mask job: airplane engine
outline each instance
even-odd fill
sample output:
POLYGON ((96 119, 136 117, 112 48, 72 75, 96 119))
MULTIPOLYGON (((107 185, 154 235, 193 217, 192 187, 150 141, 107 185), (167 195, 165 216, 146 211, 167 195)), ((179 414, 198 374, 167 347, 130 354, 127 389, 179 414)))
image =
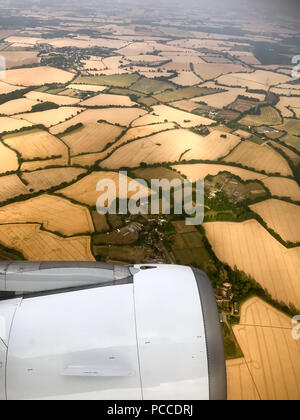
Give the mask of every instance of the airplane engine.
POLYGON ((100 263, 72 262, 2 262, 0 266, 0 400, 53 399, 140 400, 226 400, 226 378, 224 352, 220 321, 215 298, 210 282, 204 272, 189 267, 168 265, 145 265, 123 266, 100 263))

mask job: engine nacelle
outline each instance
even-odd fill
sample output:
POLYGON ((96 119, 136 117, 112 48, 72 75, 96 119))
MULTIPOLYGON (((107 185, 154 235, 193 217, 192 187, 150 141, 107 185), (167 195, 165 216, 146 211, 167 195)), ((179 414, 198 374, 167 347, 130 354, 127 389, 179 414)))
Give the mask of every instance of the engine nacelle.
POLYGON ((85 399, 126 400, 189 400, 226 399, 226 378, 224 352, 220 321, 214 294, 208 278, 202 271, 183 266, 157 265, 118 266, 100 263, 22 262, 0 263, 0 399, 85 399))

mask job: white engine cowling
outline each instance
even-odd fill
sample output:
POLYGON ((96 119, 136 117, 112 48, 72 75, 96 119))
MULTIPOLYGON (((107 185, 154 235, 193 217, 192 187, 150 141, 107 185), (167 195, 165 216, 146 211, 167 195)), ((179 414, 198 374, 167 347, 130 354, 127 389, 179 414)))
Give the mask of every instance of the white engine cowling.
POLYGON ((226 399, 226 376, 223 343, 219 317, 213 291, 206 275, 199 270, 181 266, 161 265, 120 266, 98 263, 14 262, 0 264, 0 399, 42 399, 175 400, 226 399))

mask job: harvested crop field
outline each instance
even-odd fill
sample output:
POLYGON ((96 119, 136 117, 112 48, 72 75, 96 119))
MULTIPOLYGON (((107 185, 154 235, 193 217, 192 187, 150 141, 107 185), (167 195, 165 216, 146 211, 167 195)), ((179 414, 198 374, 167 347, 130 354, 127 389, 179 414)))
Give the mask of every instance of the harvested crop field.
POLYGON ((74 117, 85 109, 77 107, 61 107, 59 108, 45 111, 37 112, 21 114, 16 115, 15 118, 38 125, 41 124, 48 128, 54 126, 74 117))
POLYGON ((14 172, 18 170, 19 166, 19 162, 18 157, 15 151, 12 150, 0 141, 0 174, 4 174, 8 172, 14 172))
POLYGON ((0 95, 2 95, 17 91, 18 90, 24 89, 23 87, 17 86, 12 85, 4 82, 0 80, 0 95))
POLYGON ((61 134, 65 132, 68 128, 74 126, 79 123, 85 125, 94 124, 100 121, 106 121, 112 124, 119 124, 126 127, 134 120, 146 114, 146 111, 138 108, 107 108, 103 109, 89 109, 81 113, 75 117, 69 120, 55 126, 56 127, 51 127, 50 132, 53 134, 61 134))
POLYGON ((232 135, 227 139, 220 138, 221 132, 214 132, 205 137, 203 137, 187 130, 181 129, 176 129, 160 133, 126 144, 118 149, 109 157, 101 163, 101 167, 112 168, 118 168, 124 166, 137 167, 143 162, 150 164, 166 162, 173 162, 180 161, 182 158, 187 159, 202 159, 215 160, 227 154, 241 140, 237 137, 232 135))
POLYGON ((184 111, 191 112, 199 107, 199 105, 191 100, 181 100, 179 101, 171 102, 170 105, 180 109, 184 111))
POLYGON ((246 140, 241 143, 235 150, 223 160, 229 163, 234 162, 239 163, 244 166, 250 168, 260 171, 264 171, 267 173, 279 173, 284 176, 293 175, 292 171, 287 162, 281 155, 269 146, 265 144, 261 145, 256 144, 252 142, 246 140))
POLYGON ((141 138, 160 132, 167 130, 174 129, 175 127, 174 123, 160 123, 156 124, 152 124, 152 125, 129 128, 124 135, 113 147, 117 146, 130 140, 141 138))
POLYGON ((81 103, 82 106, 88 106, 86 107, 93 106, 123 106, 128 107, 136 105, 136 103, 132 101, 131 100, 128 96, 117 95, 113 94, 101 94, 96 96, 95 96, 86 100, 81 103))
POLYGON ((72 80, 74 74, 66 71, 55 68, 49 67, 35 67, 31 68, 26 68, 10 70, 6 71, 6 82, 12 84, 26 86, 34 86, 43 85, 49 83, 66 83, 72 80))
POLYGON ((37 170, 32 172, 26 172, 22 173, 22 177, 28 184, 28 188, 33 192, 42 191, 40 190, 46 191, 53 188, 58 187, 65 183, 69 184, 77 180, 78 177, 86 172, 83 168, 73 168, 67 167, 65 168, 53 168, 37 170))
POLYGON ((33 125, 31 122, 14 118, 8 117, 0 117, 0 133, 11 132, 15 131, 20 130, 25 127, 29 127, 33 125))
POLYGON ((288 242, 300 242, 300 226, 299 222, 300 218, 300 206, 287 202, 275 199, 271 199, 249 206, 254 212, 259 214, 271 229, 280 235, 282 239, 288 242))
POLYGON ((206 95, 199 97, 191 99, 196 102, 203 102, 210 106, 215 108, 222 109, 235 101, 239 95, 246 96, 250 98, 255 98, 260 100, 264 100, 264 95, 260 94, 247 93, 246 89, 238 88, 231 88, 224 92, 206 95))
POLYGON ((174 83, 178 85, 185 86, 193 86, 198 84, 202 82, 202 79, 200 78, 192 72, 190 71, 181 71, 178 76, 174 77, 171 81, 174 83))
POLYGON ((29 190, 28 189, 16 174, 12 174, 14 175, 1 176, 0 179, 0 203, 2 203, 12 199, 19 196, 29 194, 29 190))
POLYGON ((256 114, 252 115, 249 114, 242 118, 239 122, 239 123, 244 125, 247 126, 251 126, 272 125, 278 125, 282 123, 282 120, 280 115, 278 111, 274 108, 270 106, 266 106, 268 107, 262 107, 259 109, 259 113, 257 116, 256 114))
POLYGON ((267 91, 269 87, 290 81, 291 77, 270 71, 260 70, 256 70, 251 73, 236 73, 224 75, 218 78, 218 83, 229 86, 240 87, 247 87, 251 90, 263 90, 267 91))
POLYGON ((244 399, 250 396, 249 392, 254 386, 261 400, 299 400, 300 390, 300 379, 299 375, 300 367, 300 342, 292 338, 292 324, 290 318, 272 307, 255 296, 242 304, 240 324, 233 327, 234 333, 244 354, 247 367, 252 379, 245 381, 243 377, 234 376, 231 367, 228 372, 230 380, 229 391, 229 398, 241 396, 237 399, 244 399))
POLYGON ((233 134, 240 136, 241 138, 245 138, 246 139, 250 137, 251 137, 251 133, 248 132, 244 130, 238 129, 240 130, 235 131, 233 134))
POLYGON ((72 105, 76 104, 81 101, 80 100, 80 99, 67 96, 49 94, 47 93, 35 91, 31 91, 24 96, 29 99, 34 101, 45 102, 49 102, 54 103, 60 106, 72 105))
POLYGON ((106 152, 91 153, 83 154, 71 157, 71 165, 79 165, 84 167, 88 167, 92 166, 98 161, 103 159, 107 156, 107 152, 105 151, 106 152))
POLYGON ((259 180, 265 177, 263 174, 257 173, 253 171, 249 171, 244 169, 226 165, 206 164, 186 164, 182 165, 177 165, 171 166, 175 169, 181 173, 194 182, 198 179, 204 179, 208 175, 214 176, 219 174, 219 173, 224 171, 229 172, 239 177, 245 181, 250 180, 254 180, 258 179, 259 180))
POLYGON ((54 233, 57 232, 65 236, 72 236, 85 233, 91 233, 94 231, 92 219, 88 209, 72 203, 68 200, 50 195, 43 195, 21 202, 17 202, 0 208, 0 224, 35 223, 41 224, 43 228, 54 233))
POLYGON ((208 240, 211 244, 218 258, 225 263, 229 264, 232 268, 236 267, 252 277, 265 289, 270 293, 275 300, 284 302, 286 305, 292 304, 299 308, 300 306, 300 291, 299 284, 300 268, 299 264, 300 252, 300 247, 291 249, 288 249, 282 245, 255 220, 250 220, 243 223, 221 222, 213 222, 204 224, 208 240))
POLYGON ((22 133, 10 135, 3 137, 3 142, 12 149, 18 151, 23 161, 29 161, 43 159, 47 159, 56 156, 61 158, 62 163, 67 164, 68 156, 68 149, 60 140, 47 132, 43 130, 33 130, 22 133))
POLYGON ((13 67, 20 66, 27 66, 33 64, 39 63, 40 62, 40 58, 38 57, 38 53, 34 51, 2 51, 1 54, 5 59, 6 61, 6 68, 9 69, 13 67))
POLYGON ((206 63, 200 63, 194 65, 194 70, 196 74, 200 76, 203 80, 210 80, 217 77, 230 73, 243 71, 247 71, 247 67, 243 66, 239 64, 234 64, 206 63))
POLYGON ((153 106, 153 113, 147 114, 133 122, 132 126, 136 127, 137 126, 147 125, 151 124, 167 122, 175 122, 183 127, 187 128, 202 125, 210 125, 214 123, 214 121, 210 119, 199 116, 183 111, 164 105, 153 106))
POLYGON ((69 261, 95 261, 90 249, 90 236, 81 236, 69 238, 62 238, 52 233, 41 230, 41 226, 38 224, 7 224, 5 225, 0 225, 0 231, 1 243, 6 247, 15 249, 21 252, 27 260, 35 261, 50 260, 58 261, 62 260, 69 261))
POLYGON ((36 104, 37 104, 37 101, 31 100, 24 98, 19 98, 21 99, 12 100, 0 105, 0 114, 11 116, 10 115, 31 111, 32 107, 36 104))
POLYGON ((70 150, 72 156, 78 155, 82 153, 93 153, 100 152, 108 143, 112 143, 122 132, 124 130, 120 127, 109 124, 105 122, 100 123, 94 122, 96 123, 90 123, 82 127, 77 129, 70 133, 62 136, 63 141, 69 146, 70 150))
POLYGON ((300 188, 296 181, 291 179, 280 177, 268 177, 263 179, 263 182, 265 185, 270 191, 273 196, 282 197, 288 197, 295 201, 300 201, 300 188))
POLYGON ((71 84, 67 87, 70 89, 86 92, 100 92, 105 90, 106 88, 107 90, 107 86, 103 86, 83 84, 71 84))
MULTIPOLYGON (((117 188, 116 194, 120 198, 124 198, 123 191, 121 193, 118 191, 119 187, 119 172, 94 172, 88 175, 79 181, 66 188, 62 189, 56 192, 66 197, 89 206, 95 207, 98 199, 103 193, 103 191, 97 191, 96 187, 99 182, 108 179, 114 181, 117 188)), ((140 184, 136 183, 136 184, 140 189, 144 196, 148 196, 149 193, 148 188, 146 188, 140 184)), ((135 192, 128 191, 128 197, 130 198, 135 192)), ((126 177, 123 175, 121 177, 126 183, 126 177)), ((127 182, 131 182, 131 178, 127 177, 127 182)))
POLYGON ((285 117, 293 117, 295 112, 297 118, 300 118, 300 97, 290 97, 280 96, 280 101, 276 104, 276 108, 281 111, 282 116, 285 117))

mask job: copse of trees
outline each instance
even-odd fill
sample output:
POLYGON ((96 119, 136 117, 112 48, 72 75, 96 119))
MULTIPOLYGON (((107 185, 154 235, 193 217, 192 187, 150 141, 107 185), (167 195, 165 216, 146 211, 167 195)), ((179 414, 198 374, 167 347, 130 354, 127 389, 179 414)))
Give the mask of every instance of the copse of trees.
POLYGON ((38 103, 38 104, 32 106, 31 112, 40 112, 54 109, 58 109, 59 107, 60 106, 52 102, 47 101, 47 102, 38 103))

